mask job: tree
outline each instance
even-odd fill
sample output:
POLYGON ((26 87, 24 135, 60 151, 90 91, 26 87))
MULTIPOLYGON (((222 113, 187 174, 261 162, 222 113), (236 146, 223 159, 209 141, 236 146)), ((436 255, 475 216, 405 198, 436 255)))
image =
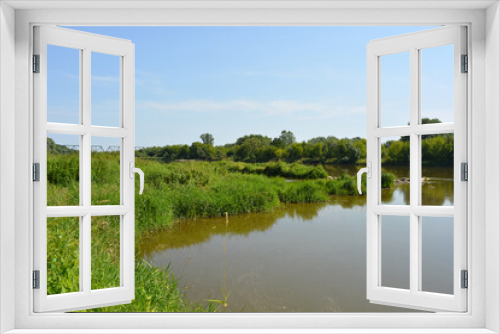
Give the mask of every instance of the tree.
POLYGON ((255 134, 249 134, 251 135, 246 135, 237 139, 235 145, 240 145, 244 144, 244 142, 250 139, 253 139, 254 141, 259 143, 259 146, 268 145, 271 143, 271 138, 270 138, 266 136, 255 134))
POLYGON ((296 142, 296 140, 294 134, 290 131, 283 130, 279 138, 284 144, 286 146, 288 146, 296 142))
POLYGON ((283 141, 279 138, 274 138, 271 143, 271 145, 276 147, 277 148, 281 148, 281 149, 285 147, 285 145, 283 141))
POLYGON ((256 162, 256 153, 261 147, 265 146, 259 138, 255 137, 250 137, 245 140, 241 145, 237 145, 236 152, 235 156, 238 160, 246 162, 256 162))
POLYGON ((287 160, 290 162, 296 161, 301 159, 303 155, 303 149, 302 145, 297 143, 292 143, 287 149, 287 160))
POLYGON ((212 134, 208 133, 203 133, 205 134, 201 134, 200 137, 203 143, 203 144, 214 145, 214 138, 212 134))
POLYGON ((277 158, 276 153, 278 149, 277 147, 270 145, 266 145, 268 146, 263 146, 258 149, 257 150, 255 154, 256 158, 256 162, 268 162, 277 158))
POLYGON ((387 164, 398 165, 409 165, 410 155, 410 143, 401 141, 391 141, 389 146, 387 146, 387 142, 382 150, 383 156, 383 162, 387 164))
MULTIPOLYGON (((422 118, 421 123, 422 124, 431 124, 442 123, 442 121, 437 118, 429 119, 431 118, 422 118)), ((406 142, 410 140, 409 138, 410 138, 409 136, 405 136, 400 138, 401 141, 406 142)), ((422 138, 423 139, 431 138, 437 136, 435 135, 423 135, 422 138)), ((410 123, 407 124, 410 125, 410 123)))
POLYGON ((359 158, 361 154, 360 150, 353 145, 349 139, 345 138, 338 141, 336 148, 335 156, 338 163, 347 163, 351 164, 355 163, 359 158))

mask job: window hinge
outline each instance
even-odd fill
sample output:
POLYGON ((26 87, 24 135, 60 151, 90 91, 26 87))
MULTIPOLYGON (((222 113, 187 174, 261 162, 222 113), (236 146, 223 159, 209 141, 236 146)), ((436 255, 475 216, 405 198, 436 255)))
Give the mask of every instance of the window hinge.
POLYGON ((462 54, 461 57, 461 73, 468 73, 468 55, 462 54))
POLYGON ((467 289, 468 287, 468 271, 466 270, 461 270, 461 288, 463 289, 467 289))
POLYGON ((36 54, 34 54, 33 57, 33 73, 40 73, 40 55, 36 54))
POLYGON ((40 289, 40 271, 38 270, 34 270, 32 276, 33 283, 32 285, 33 289, 40 289))
POLYGON ((468 164, 466 163, 461 163, 461 181, 468 181, 468 164))
POLYGON ((33 166, 33 181, 38 182, 40 181, 40 164, 38 163, 34 163, 33 166))

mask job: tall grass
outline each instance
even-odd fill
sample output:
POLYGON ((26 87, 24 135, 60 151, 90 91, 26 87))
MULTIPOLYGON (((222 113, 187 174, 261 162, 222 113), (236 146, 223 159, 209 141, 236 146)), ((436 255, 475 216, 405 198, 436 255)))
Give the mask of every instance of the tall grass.
POLYGON ((326 178, 328 175, 324 168, 320 165, 316 166, 311 166, 298 163, 289 163, 279 162, 259 163, 255 164, 239 162, 223 162, 224 166, 230 171, 235 172, 239 172, 247 174, 259 174, 274 177, 278 177, 276 176, 292 179, 319 179, 326 178))
POLYGON ((394 183, 395 179, 396 181, 396 177, 394 174, 390 173, 383 173, 381 176, 381 187, 384 188, 389 188, 393 187, 394 183))
MULTIPOLYGON (((184 218, 224 216, 225 212, 232 214, 270 211, 284 203, 304 203, 329 201, 331 195, 356 195, 356 178, 351 176, 342 175, 332 180, 326 180, 327 174, 321 166, 315 167, 281 163, 251 164, 228 162, 180 162, 166 164, 149 160, 137 159, 135 164, 144 171, 146 184, 143 195, 135 197, 136 220, 135 225, 137 238, 148 232, 171 226, 174 220, 184 218), (305 180, 289 183, 283 177, 305 180)), ((217 308, 211 303, 205 305, 188 303, 179 287, 179 281, 174 278, 169 270, 153 267, 137 257, 136 262, 136 299, 130 304, 96 309, 90 311, 135 312, 213 311, 217 308)), ((79 291, 79 218, 55 218, 48 220, 48 294, 54 294, 79 291)), ((119 286, 120 254, 119 235, 119 217, 93 217, 91 226, 92 256, 92 289, 119 286)), ((48 154, 48 205, 79 205, 79 163, 77 154, 52 155, 48 154)), ((120 166, 118 153, 92 153, 92 205, 117 205, 120 199, 119 184, 120 166)), ((383 185, 392 185, 395 176, 383 175, 383 185)))

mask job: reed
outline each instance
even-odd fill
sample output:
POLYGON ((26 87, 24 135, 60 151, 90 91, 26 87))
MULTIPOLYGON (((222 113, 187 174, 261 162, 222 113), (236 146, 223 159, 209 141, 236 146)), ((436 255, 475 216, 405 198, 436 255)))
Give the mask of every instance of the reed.
MULTIPOLYGON (((200 162, 196 161, 165 163, 137 158, 136 165, 146 173, 146 184, 144 194, 136 197, 136 237, 140 238, 145 233, 171 226, 175 220, 186 218, 227 216, 232 214, 270 211, 285 203, 300 203, 325 202, 332 199, 331 195, 356 195, 356 180, 354 176, 341 175, 327 181, 327 175, 322 166, 313 167, 300 164, 273 163, 259 164, 236 163, 228 161, 214 162, 200 162), (290 183, 283 177, 303 180, 290 183)), ((228 294, 224 285, 222 291, 223 301, 210 300, 206 305, 189 303, 179 287, 180 282, 172 274, 169 268, 156 268, 138 258, 136 262, 136 299, 129 304, 90 310, 88 312, 208 312, 226 308, 228 294)), ((54 294, 79 291, 79 223, 78 218, 60 218, 48 220, 48 294, 54 294)), ((119 286, 119 217, 92 217, 92 289, 119 286)), ((78 154, 71 152, 66 154, 48 154, 47 191, 48 205, 79 205, 79 165, 78 154)), ((118 205, 120 198, 119 184, 120 176, 119 154, 110 152, 92 154, 92 205, 118 205)), ((382 187, 392 186, 395 178, 393 174, 383 174, 382 187)), ((362 186, 366 190, 366 178, 362 186)))

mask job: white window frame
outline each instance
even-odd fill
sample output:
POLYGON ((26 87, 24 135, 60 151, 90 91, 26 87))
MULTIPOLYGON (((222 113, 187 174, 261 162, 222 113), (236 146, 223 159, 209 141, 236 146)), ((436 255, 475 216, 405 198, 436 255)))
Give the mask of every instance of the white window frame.
POLYGON ((461 73, 461 56, 467 53, 466 30, 464 26, 443 27, 370 41, 367 47, 367 162, 369 169, 367 182, 367 298, 374 303, 435 311, 444 310, 460 312, 467 310, 467 290, 461 287, 461 270, 467 270, 467 219, 467 182, 461 180, 460 169, 461 163, 467 163, 467 133, 466 129, 467 101, 467 73, 461 73), (432 124, 421 124, 421 51, 430 48, 437 47, 451 44, 453 48, 454 110, 454 121, 450 123, 432 124), (453 217, 453 294, 432 293, 422 290, 422 218, 427 217, 453 217), (454 133, 454 205, 450 207, 446 206, 427 206, 422 204, 421 180, 422 176, 421 135, 454 133), (381 96, 382 82, 385 79, 381 76, 383 56, 405 52, 409 54, 410 102, 408 126, 383 127, 381 123, 383 115, 381 96), (407 135, 410 140, 410 205, 386 205, 381 202, 381 150, 382 138, 398 137, 407 135), (409 223, 409 288, 404 289, 382 286, 382 254, 381 250, 383 217, 389 215, 398 216, 409 223))
POLYGON ((301 328, 300 332, 336 332, 363 333, 380 332, 415 333, 414 327, 422 333, 485 333, 500 332, 500 230, 498 224, 500 217, 499 129, 500 89, 500 13, 497 1, 400 1, 396 2, 376 1, 365 2, 361 1, 302 2, 274 1, 230 4, 213 1, 180 4, 175 1, 162 3, 145 1, 140 2, 86 1, 78 2, 6 1, 0 4, 0 94, 0 180, 2 184, 0 191, 0 294, 0 332, 15 329, 14 333, 58 332, 75 332, 79 329, 88 329, 87 333, 99 333, 111 330, 130 333, 143 332, 145 328, 165 330, 157 332, 179 332, 178 328, 193 329, 185 332, 234 332, 246 328, 258 332, 292 332, 294 328, 301 328), (36 24, 79 25, 396 25, 423 25, 466 24, 469 29, 469 68, 472 74, 468 76, 468 123, 470 164, 469 168, 468 213, 469 229, 468 252, 469 284, 467 313, 405 314, 344 313, 242 314, 33 314, 33 292, 31 288, 33 203, 30 176, 33 152, 32 141, 33 128, 32 77, 30 70, 32 47, 32 27, 36 24), (122 9, 126 6, 136 6, 144 9, 122 9), (10 6, 26 8, 14 11, 10 6), (103 10, 107 5, 115 10, 103 10), (142 325, 142 330, 131 330, 142 325), (16 196, 12 200, 12 188, 16 196), (15 93, 15 100, 9 93, 15 93))
POLYGON ((34 53, 40 55, 39 73, 33 76, 34 88, 34 162, 41 164, 39 181, 33 185, 34 211, 34 269, 39 271, 39 289, 34 289, 34 308, 36 312, 67 311, 87 309, 90 304, 95 307, 129 303, 135 297, 135 258, 134 254, 135 242, 135 194, 133 174, 135 154, 134 124, 135 80, 134 44, 126 40, 57 27, 35 26, 34 31, 34 53), (47 122, 47 45, 53 45, 78 50, 80 61, 80 119, 78 124, 67 124, 47 122), (51 295, 47 295, 47 221, 48 217, 75 217, 79 219, 79 291, 51 295), (46 139, 48 134, 65 134, 79 137, 79 178, 80 193, 79 206, 47 206, 47 158, 46 139), (119 232, 120 244, 120 284, 116 287, 92 290, 91 285, 91 231, 92 217, 99 216, 120 216, 119 232), (110 127, 91 125, 91 80, 92 56, 94 52, 104 54, 113 55, 119 60, 120 72, 119 127, 110 127), (120 203, 116 205, 91 205, 91 167, 92 163, 91 150, 92 136, 111 137, 119 139, 120 189, 120 203))

